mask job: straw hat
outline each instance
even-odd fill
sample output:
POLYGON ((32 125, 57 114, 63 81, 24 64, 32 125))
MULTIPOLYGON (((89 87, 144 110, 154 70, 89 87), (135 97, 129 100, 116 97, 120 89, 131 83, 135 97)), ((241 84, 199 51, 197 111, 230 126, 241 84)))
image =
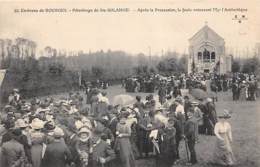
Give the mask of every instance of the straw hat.
POLYGON ((192 101, 191 104, 193 106, 198 106, 200 104, 198 102, 194 101, 192 101))
POLYGON ((151 123, 147 125, 147 128, 152 128, 153 126, 151 123))
POLYGON ((13 92, 17 92, 18 94, 19 90, 20 89, 15 88, 14 87, 13 92))
POLYGON ((44 126, 44 122, 38 118, 34 118, 36 119, 33 119, 31 125, 30 123, 31 128, 37 130, 38 129, 42 129, 44 126))
POLYGON ((208 98, 207 97, 206 102, 211 103, 209 102, 213 102, 212 98, 208 98))
POLYGON ((54 130, 54 133, 53 134, 55 138, 58 138, 64 136, 64 133, 62 129, 58 127, 57 126, 54 130))
POLYGON ((44 128, 49 131, 51 131, 55 129, 56 127, 54 122, 53 121, 49 121, 44 124, 44 128))
POLYGON ((16 120, 15 124, 15 128, 24 128, 28 126, 25 122, 25 120, 21 119, 17 119, 19 120, 16 120))
POLYGON ((79 131, 78 133, 79 135, 83 133, 91 134, 91 131, 86 127, 82 127, 79 131))
POLYGON ((91 132, 88 128, 84 127, 83 128, 82 127, 78 133, 79 139, 79 140, 83 142, 89 141, 87 140, 90 138, 91 134, 91 132), (87 136, 82 136, 82 134, 87 134, 87 136))
POLYGON ((182 103, 182 99, 179 95, 175 100, 175 102, 182 103))
POLYGON ((231 118, 231 115, 229 110, 225 109, 224 109, 223 113, 222 113, 217 117, 227 119, 231 118))

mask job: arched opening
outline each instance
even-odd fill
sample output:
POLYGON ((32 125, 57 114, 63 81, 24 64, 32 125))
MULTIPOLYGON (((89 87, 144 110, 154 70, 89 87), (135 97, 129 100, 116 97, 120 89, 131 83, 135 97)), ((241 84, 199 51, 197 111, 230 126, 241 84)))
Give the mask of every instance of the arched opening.
POLYGON ((203 62, 210 62, 210 52, 206 49, 204 49, 203 54, 203 62))
POLYGON ((211 62, 215 62, 216 56, 215 57, 215 52, 211 52, 211 62))
POLYGON ((200 52, 198 52, 198 60, 201 61, 202 59, 202 53, 200 52))

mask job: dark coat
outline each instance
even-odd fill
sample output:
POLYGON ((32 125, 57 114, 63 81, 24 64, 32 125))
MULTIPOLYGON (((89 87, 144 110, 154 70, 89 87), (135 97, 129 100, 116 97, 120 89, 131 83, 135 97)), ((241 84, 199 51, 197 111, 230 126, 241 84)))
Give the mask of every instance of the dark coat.
POLYGON ((69 163, 71 159, 71 153, 67 146, 64 142, 58 141, 54 141, 54 142, 48 145, 47 146, 46 150, 42 163, 41 167, 65 167, 67 163, 69 163))
POLYGON ((4 143, 2 147, 2 156, 1 163, 0 165, 6 167, 11 167, 15 164, 21 164, 25 159, 25 153, 23 145, 21 144, 17 141, 13 139, 9 141, 4 143))
POLYGON ((100 167, 103 165, 99 162, 99 158, 101 157, 106 159, 106 161, 105 166, 109 165, 111 160, 115 159, 116 157, 114 150, 104 141, 103 140, 99 140, 101 141, 95 145, 94 143, 93 147, 93 151, 90 155, 89 163, 89 167, 100 167))
POLYGON ((174 127, 170 129, 168 128, 164 128, 160 130, 159 131, 158 136, 159 134, 159 145, 160 149, 159 164, 162 166, 170 166, 173 164, 177 157, 176 148, 176 140, 175 136, 176 134, 176 130, 174 127))
POLYGON ((196 126, 197 122, 196 119, 192 118, 190 119, 189 119, 185 122, 184 131, 185 137, 189 140, 194 140, 195 142, 196 136, 196 131, 197 127, 196 129, 197 124, 196 126))

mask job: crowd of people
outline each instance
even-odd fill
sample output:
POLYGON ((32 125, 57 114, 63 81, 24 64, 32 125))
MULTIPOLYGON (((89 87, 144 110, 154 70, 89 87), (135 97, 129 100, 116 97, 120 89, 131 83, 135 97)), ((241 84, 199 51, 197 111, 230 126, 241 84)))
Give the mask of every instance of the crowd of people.
POLYGON ((233 100, 235 101, 239 100, 244 101, 248 100, 249 101, 255 101, 257 96, 258 96, 258 83, 255 75, 251 75, 239 73, 238 73, 234 75, 232 79, 232 88, 233 100))
POLYGON ((205 81, 207 78, 205 75, 201 74, 190 74, 188 75, 184 74, 168 76, 164 76, 157 74, 156 75, 152 75, 144 77, 140 76, 130 77, 125 80, 122 81, 122 87, 124 87, 127 93, 128 92, 137 92, 154 93, 156 89, 157 90, 161 88, 162 86, 166 87, 168 93, 169 92, 173 91, 173 89, 185 89, 196 88, 200 88, 204 90, 206 89, 205 81))
POLYGON ((13 93, 9 96, 9 104, 4 107, 1 113, 1 125, 0 129, 1 143, 0 159, 1 166, 10 167, 62 167, 66 166, 77 167, 98 167, 109 166, 132 167, 136 167, 136 160, 149 157, 155 157, 157 166, 170 167, 180 162, 180 159, 187 159, 187 165, 197 164, 198 160, 196 155, 195 146, 199 139, 200 134, 216 136, 218 138, 216 147, 215 162, 227 165, 234 165, 234 160, 231 145, 232 138, 231 127, 227 121, 230 116, 228 112, 217 116, 214 102, 210 97, 201 101, 192 101, 189 96, 184 96, 180 94, 167 94, 164 100, 157 100, 152 93, 144 99, 140 96, 136 96, 136 102, 123 106, 120 104, 111 104, 107 97, 107 93, 96 88, 91 88, 86 97, 80 93, 69 93, 68 96, 55 99, 49 97, 41 100, 36 97, 29 102, 22 99, 18 89, 14 89, 13 93), (186 144, 187 157, 182 157, 179 152, 180 144, 182 140, 186 144))

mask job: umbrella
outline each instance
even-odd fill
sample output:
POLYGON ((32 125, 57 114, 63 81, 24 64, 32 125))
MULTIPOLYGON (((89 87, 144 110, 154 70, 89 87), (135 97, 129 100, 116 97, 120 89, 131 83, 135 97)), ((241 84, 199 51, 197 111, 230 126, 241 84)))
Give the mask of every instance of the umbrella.
POLYGON ((201 89, 199 89, 195 88, 197 89, 192 89, 190 92, 191 95, 196 99, 201 100, 205 99, 209 96, 207 92, 201 89))
POLYGON ((118 95, 114 97, 112 103, 115 107, 115 105, 127 106, 133 104, 134 104, 135 100, 135 98, 129 95, 125 94, 120 94, 122 95, 118 95))

